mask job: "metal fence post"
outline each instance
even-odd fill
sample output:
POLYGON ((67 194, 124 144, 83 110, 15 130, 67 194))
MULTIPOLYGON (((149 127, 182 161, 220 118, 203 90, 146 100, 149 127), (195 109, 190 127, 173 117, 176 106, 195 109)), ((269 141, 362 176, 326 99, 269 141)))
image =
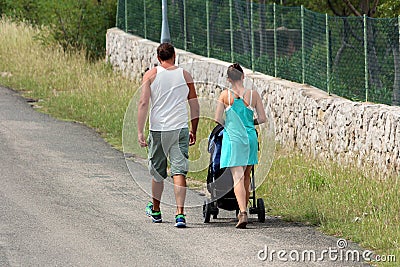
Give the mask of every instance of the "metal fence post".
POLYGON ((206 0, 206 18, 207 28, 206 26, 207 30, 207 57, 210 57, 210 28, 209 23, 210 23, 209 21, 210 19, 209 15, 210 17, 209 8, 209 0, 206 0))
POLYGON ((305 29, 304 20, 304 7, 305 6, 301 5, 301 37, 302 41, 301 46, 302 44, 302 82, 304 85, 305 81, 305 44, 304 33, 305 29))
POLYGON ((146 4, 146 0, 143 0, 144 10, 144 38, 147 39, 147 15, 146 4))
POLYGON ((277 25, 276 18, 276 5, 274 2, 273 7, 273 17, 274 35, 274 76, 277 77, 277 30, 276 23, 277 25))
POLYGON ((329 30, 329 17, 327 13, 326 16, 326 51, 327 59, 326 57, 327 63, 326 67, 327 69, 327 80, 326 78, 327 90, 328 94, 330 94, 330 57, 330 47, 329 30))
POLYGON ((368 70, 369 69, 368 62, 368 39, 367 32, 368 34, 367 23, 367 17, 365 13, 363 16, 364 34, 364 52, 365 60, 364 58, 365 68, 365 100, 367 103, 368 99, 368 95, 369 85, 368 81, 369 77, 368 70))
POLYGON ((250 28, 251 26, 251 64, 252 70, 254 73, 255 69, 255 62, 254 58, 255 56, 254 49, 255 51, 254 36, 254 16, 253 11, 254 6, 253 4, 253 0, 251 0, 250 6, 251 8, 251 17, 250 19, 251 23, 250 28))
POLYGON ((118 1, 117 4, 117 8, 116 15, 117 13, 116 17, 115 26, 118 27, 118 23, 119 13, 119 5, 120 1, 118 1))
POLYGON ((183 0, 183 16, 184 16, 183 20, 184 26, 183 24, 184 32, 184 49, 186 52, 187 48, 187 22, 186 18, 187 20, 186 11, 186 0, 183 0))
POLYGON ((171 42, 170 34, 169 30, 167 14, 167 0, 162 0, 162 16, 161 35, 161 43, 171 42))
POLYGON ((230 39, 231 55, 231 62, 234 62, 234 52, 233 35, 233 7, 232 0, 229 0, 230 16, 230 39))
POLYGON ((125 0, 125 32, 128 32, 128 11, 127 4, 127 0, 125 0))

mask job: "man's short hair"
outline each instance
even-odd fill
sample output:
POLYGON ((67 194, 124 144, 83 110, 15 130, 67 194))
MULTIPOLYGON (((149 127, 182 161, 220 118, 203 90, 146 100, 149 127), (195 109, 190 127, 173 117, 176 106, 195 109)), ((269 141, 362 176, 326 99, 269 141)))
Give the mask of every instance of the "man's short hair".
POLYGON ((157 49, 157 56, 163 61, 171 59, 175 53, 174 47, 172 44, 168 43, 163 43, 159 45, 157 49))

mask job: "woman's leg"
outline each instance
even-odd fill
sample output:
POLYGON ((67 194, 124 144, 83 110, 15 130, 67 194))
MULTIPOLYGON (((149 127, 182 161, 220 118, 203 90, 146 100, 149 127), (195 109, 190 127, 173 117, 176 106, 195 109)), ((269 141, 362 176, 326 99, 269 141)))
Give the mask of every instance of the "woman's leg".
POLYGON ((244 187, 246 191, 246 208, 249 202, 250 194, 250 186, 251 176, 251 172, 253 165, 247 165, 244 172, 244 187))
POLYGON ((246 191, 244 183, 244 167, 240 166, 236 166, 238 167, 231 167, 230 169, 233 177, 234 185, 234 192, 241 212, 245 212, 247 210, 246 195, 246 191))

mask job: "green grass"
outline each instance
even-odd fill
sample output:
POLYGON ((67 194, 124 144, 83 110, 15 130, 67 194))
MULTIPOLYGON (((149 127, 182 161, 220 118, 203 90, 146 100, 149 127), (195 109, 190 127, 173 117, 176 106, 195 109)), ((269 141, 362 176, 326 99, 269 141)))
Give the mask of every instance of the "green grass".
POLYGON ((397 259, 397 266, 400 259, 400 193, 399 178, 388 176, 384 178, 372 171, 362 170, 352 167, 341 166, 332 162, 317 161, 299 153, 286 152, 281 148, 265 182, 259 191, 263 195, 271 214, 283 216, 286 220, 303 222, 309 224, 319 226, 322 231, 331 235, 339 236, 358 243, 362 246, 373 250, 378 254, 386 255, 395 254, 397 259))
MULTIPOLYGON (((263 197, 270 214, 282 216, 285 220, 301 222, 319 227, 325 233, 354 241, 378 254, 395 255, 398 263, 386 264, 393 266, 399 265, 400 259, 400 195, 399 177, 391 176, 384 177, 366 169, 362 170, 355 167, 339 165, 332 162, 319 161, 308 157, 295 150, 287 151, 283 148, 277 148, 275 160, 269 173, 264 182, 258 189, 257 197, 263 197)), ((65 54, 60 48, 40 45, 35 39, 40 34, 38 30, 23 24, 18 25, 3 19, 0 23, 0 84, 21 91, 24 96, 40 100, 37 104, 39 110, 61 119, 81 122, 95 129, 110 143, 118 149, 122 149, 122 127, 125 110, 139 85, 124 78, 103 61, 89 63, 85 60, 84 51, 80 54, 65 54)), ((207 138, 213 125, 204 120, 200 125, 198 136, 199 140, 207 138)), ((205 148, 197 146, 191 149, 191 157, 198 159, 205 148)), ((205 181, 206 171, 191 174, 196 179, 205 181)))

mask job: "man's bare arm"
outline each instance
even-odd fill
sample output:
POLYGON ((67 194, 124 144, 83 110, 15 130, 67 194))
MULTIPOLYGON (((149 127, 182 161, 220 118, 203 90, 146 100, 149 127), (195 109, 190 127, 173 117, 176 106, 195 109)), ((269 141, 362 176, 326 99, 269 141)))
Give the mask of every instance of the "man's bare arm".
POLYGON ((144 136, 144 130, 145 124, 147 117, 150 98, 151 92, 150 86, 152 81, 153 80, 156 73, 156 69, 154 68, 153 70, 147 71, 143 77, 143 81, 142 82, 140 99, 138 105, 137 125, 138 137, 138 141, 141 147, 147 146, 146 140, 144 136))
POLYGON ((186 71, 184 71, 184 77, 187 83, 189 90, 188 99, 190 110, 191 125, 190 134, 190 138, 189 145, 194 145, 196 141, 196 136, 199 119, 200 113, 200 108, 193 80, 190 74, 186 71))

